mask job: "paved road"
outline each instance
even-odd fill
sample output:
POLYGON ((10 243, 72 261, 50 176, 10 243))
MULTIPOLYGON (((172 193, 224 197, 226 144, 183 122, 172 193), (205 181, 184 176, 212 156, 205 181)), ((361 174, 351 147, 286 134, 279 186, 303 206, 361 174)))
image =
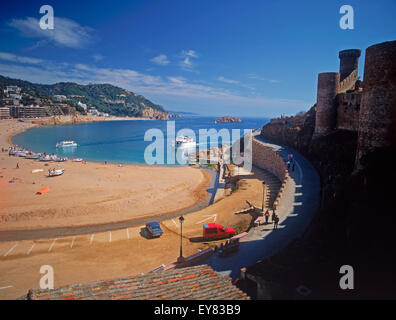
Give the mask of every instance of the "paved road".
POLYGON ((277 145, 264 140, 259 135, 254 138, 271 147, 277 151, 286 159, 288 154, 293 153, 296 166, 294 173, 290 169, 291 182, 286 189, 277 212, 280 218, 279 225, 277 230, 273 230, 271 225, 263 225, 250 229, 247 241, 241 242, 240 247, 238 252, 226 258, 222 258, 215 254, 201 263, 207 264, 217 271, 229 275, 234 279, 240 277, 240 268, 247 267, 274 254, 295 239, 303 234, 315 213, 319 205, 320 181, 318 174, 309 161, 297 152, 286 147, 277 145))

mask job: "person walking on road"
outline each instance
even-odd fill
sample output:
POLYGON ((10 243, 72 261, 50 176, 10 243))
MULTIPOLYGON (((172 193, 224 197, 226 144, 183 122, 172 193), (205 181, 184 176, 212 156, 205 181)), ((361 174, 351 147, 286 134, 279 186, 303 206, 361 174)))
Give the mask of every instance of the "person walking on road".
POLYGON ((265 220, 266 226, 269 222, 269 217, 270 215, 268 209, 265 214, 265 220))
POLYGON ((279 220, 279 217, 276 215, 275 214, 274 221, 274 230, 277 229, 279 220))

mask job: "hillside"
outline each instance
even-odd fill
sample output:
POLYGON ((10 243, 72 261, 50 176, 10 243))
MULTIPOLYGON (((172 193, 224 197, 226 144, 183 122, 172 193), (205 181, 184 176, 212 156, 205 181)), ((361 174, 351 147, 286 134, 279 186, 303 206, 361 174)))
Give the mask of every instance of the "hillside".
POLYGON ((122 116, 145 117, 164 120, 168 119, 168 114, 163 107, 154 103, 142 96, 121 88, 108 84, 94 84, 82 85, 70 82, 62 82, 51 85, 37 84, 22 80, 14 79, 6 77, 0 75, 0 89, 4 89, 5 86, 15 85, 22 88, 22 92, 48 101, 55 101, 53 95, 62 95, 68 97, 64 102, 68 103, 73 106, 80 102, 96 109, 101 112, 116 116, 122 116))

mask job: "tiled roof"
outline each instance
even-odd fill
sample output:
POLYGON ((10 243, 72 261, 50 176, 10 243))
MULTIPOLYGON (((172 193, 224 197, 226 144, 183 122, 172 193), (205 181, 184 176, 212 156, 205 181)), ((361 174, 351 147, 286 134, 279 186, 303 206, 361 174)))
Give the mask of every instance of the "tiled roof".
POLYGON ((129 299, 134 300, 178 300, 182 299, 193 300, 205 300, 209 299, 232 300, 245 300, 250 298, 231 283, 231 278, 222 276, 206 265, 197 266, 158 272, 152 272, 134 277, 80 284, 71 285, 58 287, 52 290, 42 290, 34 289, 29 291, 25 299, 38 300, 78 300, 82 299, 117 300, 129 299))

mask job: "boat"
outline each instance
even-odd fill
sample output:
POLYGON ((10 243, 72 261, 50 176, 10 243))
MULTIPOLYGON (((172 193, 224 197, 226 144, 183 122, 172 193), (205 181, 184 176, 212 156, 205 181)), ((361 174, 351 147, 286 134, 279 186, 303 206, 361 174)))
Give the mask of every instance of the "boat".
POLYGON ((57 148, 72 147, 76 147, 78 146, 76 142, 72 141, 60 141, 62 142, 58 142, 56 145, 57 148))
POLYGON ((44 155, 43 157, 42 155, 39 159, 40 161, 45 162, 53 161, 52 157, 48 155, 44 155))
POLYGON ((56 169, 51 169, 49 170, 49 174, 48 176, 50 177, 59 176, 63 174, 64 173, 64 169, 60 169, 54 170, 56 169))
POLYGON ((68 158, 58 157, 55 159, 55 162, 64 162, 68 160, 68 158))
POLYGON ((196 143, 193 139, 193 138, 185 136, 177 136, 174 144, 176 147, 191 148, 195 148, 196 144, 196 143))
POLYGON ((84 160, 81 158, 75 158, 71 160, 74 162, 81 162, 84 160))
POLYGON ((41 155, 41 154, 36 153, 32 153, 30 154, 25 158, 28 159, 40 159, 41 155))

